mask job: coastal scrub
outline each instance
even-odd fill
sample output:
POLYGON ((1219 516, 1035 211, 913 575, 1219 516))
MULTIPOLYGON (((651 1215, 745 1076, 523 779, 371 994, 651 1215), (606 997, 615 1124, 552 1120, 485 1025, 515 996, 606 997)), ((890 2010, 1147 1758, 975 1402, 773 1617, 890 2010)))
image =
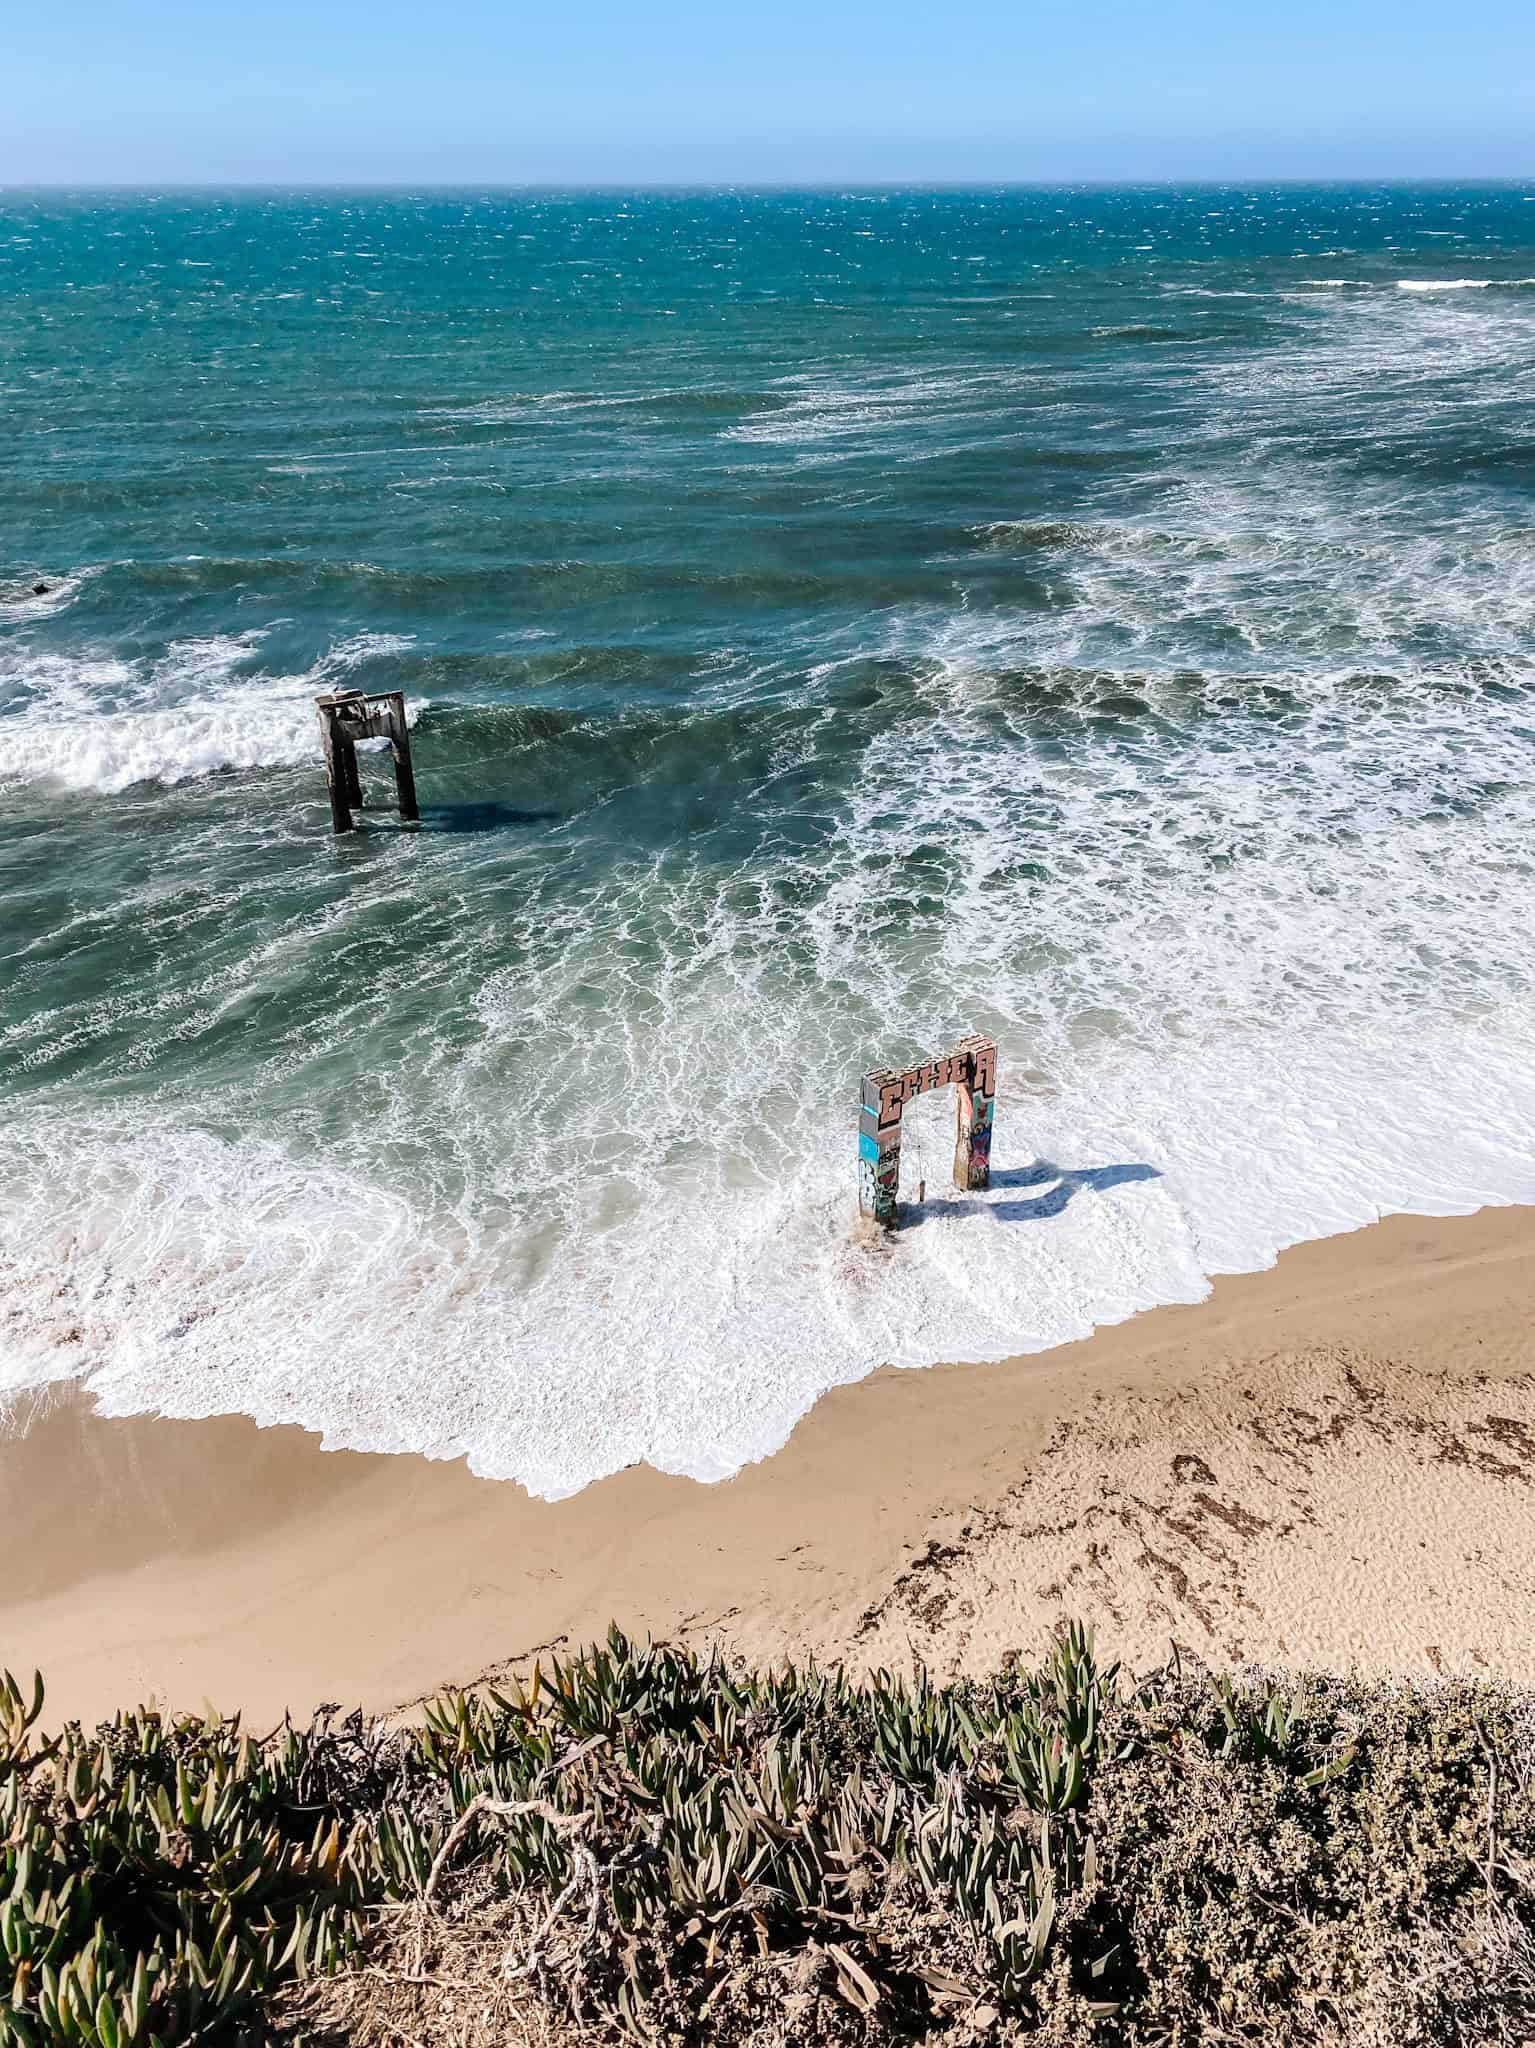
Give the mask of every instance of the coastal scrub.
POLYGON ((759 1673, 621 1636, 501 1690, 444 1694, 413 1728, 324 1714, 256 1741, 234 1721, 172 1718, 147 1710, 41 1737, 42 1691, 6 1679, 0 1709, 0 2039, 19 2048, 153 2048, 195 2042, 571 2042, 870 2043, 902 2041, 1182 2044, 1289 2039, 1310 2044, 1516 2043, 1535 2033, 1535 1694, 1500 1682, 1371 1683, 1302 1676, 1218 1676, 1183 1665, 1131 1683, 1073 1627, 1037 1669, 1010 1668, 983 1682, 789 1668, 759 1673))

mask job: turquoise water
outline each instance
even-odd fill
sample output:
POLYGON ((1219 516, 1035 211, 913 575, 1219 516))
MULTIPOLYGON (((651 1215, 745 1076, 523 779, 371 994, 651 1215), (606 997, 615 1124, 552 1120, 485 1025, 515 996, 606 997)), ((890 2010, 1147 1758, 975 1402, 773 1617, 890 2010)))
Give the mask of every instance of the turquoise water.
POLYGON ((876 1367, 1037 1349, 1380 1213, 1535 1198, 1535 725, 1535 187, 705 194, 0 194, 0 1385, 86 1376, 108 1406, 302 1421, 336 1443, 431 1451, 557 1494, 636 1458, 713 1478, 774 1447, 821 1389, 876 1367), (908 1228, 872 1250, 850 1234, 859 1073, 941 1050, 974 1028, 1002 1047, 993 1190, 963 1199, 947 1188, 943 1103, 911 1112, 908 1228), (423 825, 372 808, 351 840, 329 838, 312 698, 339 683, 407 693, 423 825))

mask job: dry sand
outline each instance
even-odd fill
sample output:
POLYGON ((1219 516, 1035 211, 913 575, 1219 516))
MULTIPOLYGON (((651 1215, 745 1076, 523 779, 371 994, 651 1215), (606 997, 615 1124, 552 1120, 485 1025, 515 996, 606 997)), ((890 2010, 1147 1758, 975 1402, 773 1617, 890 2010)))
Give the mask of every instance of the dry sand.
POLYGON ((1064 1616, 1092 1621, 1105 1648, 1146 1666, 1177 1644, 1206 1658, 1418 1673, 1493 1670, 1535 1680, 1535 1260, 1535 1211, 1502 1209, 1445 1221, 1404 1218, 1287 1253, 1272 1272, 1220 1281, 1205 1304, 1156 1311, 1059 1351, 1006 1364, 885 1373, 825 1397, 778 1456, 715 1488, 635 1469, 554 1506, 426 1460, 327 1453, 297 1429, 262 1431, 246 1421, 105 1420, 74 1392, 32 1403, 0 1442, 0 1664, 47 1673, 52 1714, 92 1717, 139 1698, 181 1707, 240 1706, 259 1725, 327 1700, 390 1709, 621 1625, 745 1652, 974 1671, 1035 1650, 1064 1616))

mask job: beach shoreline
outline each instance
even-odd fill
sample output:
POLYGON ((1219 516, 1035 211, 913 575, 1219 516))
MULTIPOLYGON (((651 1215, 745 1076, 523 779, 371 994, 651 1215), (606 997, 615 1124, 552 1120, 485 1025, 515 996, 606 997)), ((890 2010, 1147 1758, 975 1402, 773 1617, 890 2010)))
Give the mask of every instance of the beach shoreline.
POLYGON ((743 1655, 978 1672, 1037 1649, 1066 1616, 1091 1622, 1105 1651, 1141 1668, 1177 1650, 1216 1662, 1535 1677, 1526 1619, 1535 1582, 1535 1264, 1529 1257, 1535 1210, 1494 1208, 1453 1218, 1400 1217, 1288 1250, 1268 1272, 1218 1279, 1204 1303, 1156 1309, 1057 1350, 1000 1364, 885 1371, 824 1396, 777 1455, 713 1486, 636 1467, 556 1503, 421 1457, 328 1452, 298 1428, 260 1429, 246 1419, 103 1418, 74 1387, 28 1397, 0 1441, 0 1498, 11 1534, 0 1592, 0 1665, 47 1676, 51 1717, 94 1718, 143 1699, 182 1709, 239 1709, 261 1727, 329 1700, 386 1712, 590 1640, 609 1624, 743 1655))

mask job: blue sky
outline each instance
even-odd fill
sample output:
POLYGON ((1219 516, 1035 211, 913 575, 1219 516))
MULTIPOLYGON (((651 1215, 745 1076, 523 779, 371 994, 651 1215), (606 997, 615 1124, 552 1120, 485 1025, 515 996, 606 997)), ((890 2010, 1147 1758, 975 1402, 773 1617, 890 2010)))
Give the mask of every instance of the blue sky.
POLYGON ((264 5, 228 0, 65 0, 65 5, 8 10, 0 76, 0 182, 346 181, 785 181, 1505 176, 1535 173, 1535 4, 1530 0, 1473 0, 1459 7, 1413 0, 1304 0, 1283 8, 1241 0, 983 0, 962 8, 905 0, 782 0, 758 7, 663 0, 660 9, 593 0, 532 8, 486 0, 273 0, 264 5))

